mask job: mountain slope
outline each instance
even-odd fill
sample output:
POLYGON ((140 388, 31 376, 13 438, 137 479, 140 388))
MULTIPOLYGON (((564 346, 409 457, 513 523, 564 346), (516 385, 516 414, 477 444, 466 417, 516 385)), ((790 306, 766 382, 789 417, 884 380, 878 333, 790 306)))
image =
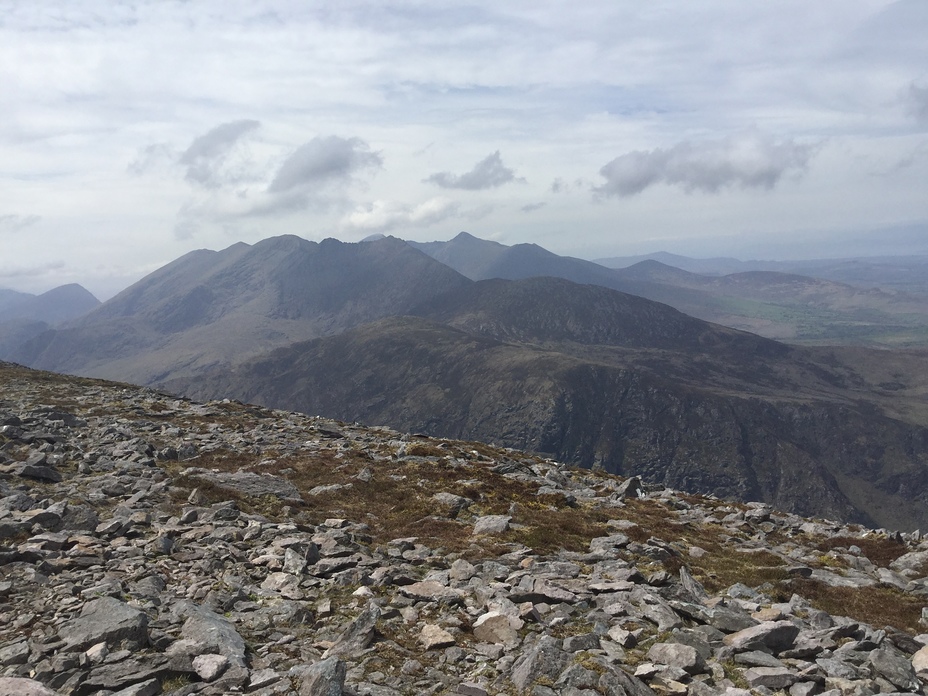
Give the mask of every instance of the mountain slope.
POLYGON ((346 244, 330 239, 317 244, 297 237, 276 237, 252 245, 238 244, 220 252, 195 251, 156 271, 67 328, 45 334, 23 347, 12 359, 41 368, 147 383, 195 371, 209 365, 226 365, 291 342, 334 333, 368 321, 405 312, 424 299, 470 283, 466 278, 393 237, 361 244, 346 244))

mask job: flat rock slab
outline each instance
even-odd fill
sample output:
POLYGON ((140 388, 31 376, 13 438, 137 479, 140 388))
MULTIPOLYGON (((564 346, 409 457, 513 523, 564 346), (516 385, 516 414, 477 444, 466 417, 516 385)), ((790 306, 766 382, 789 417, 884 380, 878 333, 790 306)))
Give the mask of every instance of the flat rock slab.
POLYGON ((756 667, 748 669, 744 673, 744 678, 752 688, 763 687, 776 691, 777 690, 787 689, 798 681, 799 677, 788 669, 784 667, 756 667))
POLYGON ((69 650, 83 650, 102 642, 112 645, 122 644, 129 649, 138 649, 148 645, 148 618, 146 614, 112 597, 105 597, 86 602, 79 617, 61 627, 59 634, 68 646, 69 650))
POLYGON ((185 472, 192 478, 206 480, 223 489, 252 497, 274 496, 286 502, 302 504, 303 500, 301 494, 294 484, 281 477, 269 474, 259 474, 248 472, 235 472, 231 473, 213 472, 197 468, 185 472))
POLYGON ((776 621, 774 622, 764 622, 729 635, 724 638, 724 643, 739 651, 761 650, 768 649, 776 654, 792 647, 800 631, 799 627, 788 621, 776 621))
POLYGON ((5 677, 0 677, 0 696, 58 696, 57 692, 51 690, 39 682, 27 678, 5 677))

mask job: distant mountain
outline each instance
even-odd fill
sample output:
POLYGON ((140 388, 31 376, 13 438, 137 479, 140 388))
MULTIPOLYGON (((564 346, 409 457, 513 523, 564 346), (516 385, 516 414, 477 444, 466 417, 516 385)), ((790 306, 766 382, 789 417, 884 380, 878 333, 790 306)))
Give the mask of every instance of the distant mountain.
POLYGON ((928 296, 928 257, 924 255, 800 260, 788 261, 752 260, 745 261, 724 257, 699 259, 662 252, 644 255, 595 259, 595 263, 614 269, 622 269, 647 261, 655 261, 694 273, 706 275, 724 275, 756 271, 766 271, 802 275, 865 288, 878 288, 928 296))
POLYGON ((24 320, 55 325, 80 317, 100 305, 100 301, 79 284, 67 284, 48 291, 38 296, 9 290, 0 290, 0 322, 14 320, 24 320))
POLYGON ((80 317, 100 305, 100 301, 79 284, 67 284, 53 289, 37 296, 32 294, 0 289, 0 356, 9 356, 17 353, 19 347, 38 337, 52 327, 80 317))
POLYGON ((627 268, 643 262, 654 261, 693 273, 708 275, 723 275, 754 270, 775 270, 766 264, 776 262, 744 261, 727 257, 703 258, 693 258, 661 251, 649 254, 632 256, 600 258, 593 261, 598 264, 615 269, 627 268))
POLYGON ((219 252, 204 250, 192 252, 154 272, 81 319, 61 329, 44 333, 6 357, 39 368, 86 374, 147 384, 214 365, 228 365, 292 342, 335 333, 372 320, 403 313, 426 298, 469 283, 463 276, 394 238, 349 245, 330 238, 317 244, 294 236, 269 238, 252 246, 240 243, 219 252))
MULTIPOLYGON (((514 279, 549 276, 611 288, 670 305, 691 316, 776 339, 809 344, 857 344, 883 346, 928 345, 928 303, 923 297, 893 290, 887 291, 868 285, 856 286, 794 272, 751 269, 769 262, 743 262, 726 258, 695 260, 664 253, 651 255, 658 258, 628 257, 634 264, 617 268, 607 268, 591 261, 559 256, 532 244, 506 245, 479 239, 463 232, 448 242, 410 243, 473 280, 493 278, 514 279), (715 274, 733 269, 740 272, 719 276, 715 274)), ((907 276, 914 284, 917 272, 907 276)), ((817 267, 818 262, 811 262, 809 268, 817 267)))
POLYGON ((35 296, 28 293, 24 293, 10 289, 0 288, 0 312, 1 312, 8 307, 35 296))
POLYGON ((473 280, 497 278, 513 280, 544 276, 563 278, 578 283, 594 284, 630 292, 638 288, 632 283, 625 281, 621 275, 596 263, 576 258, 559 256, 534 244, 522 244, 507 246, 495 242, 478 239, 464 231, 449 241, 425 243, 411 242, 408 243, 473 280))

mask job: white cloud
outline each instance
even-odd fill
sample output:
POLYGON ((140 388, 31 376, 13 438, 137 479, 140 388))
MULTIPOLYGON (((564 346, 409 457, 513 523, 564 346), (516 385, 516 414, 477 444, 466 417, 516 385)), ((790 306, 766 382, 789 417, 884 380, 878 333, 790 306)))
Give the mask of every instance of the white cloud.
POLYGON ((315 138, 301 146, 284 161, 268 188, 270 193, 284 193, 292 190, 348 182, 352 176, 365 170, 378 169, 382 167, 383 159, 379 153, 372 151, 368 143, 359 138, 342 138, 335 135, 315 138))
POLYGON ((442 197, 434 197, 414 206, 388 201, 375 201, 371 204, 360 206, 354 211, 344 217, 341 223, 342 228, 349 231, 384 232, 396 229, 427 227, 458 215, 461 206, 455 201, 442 197))
POLYGON ((694 142, 684 141, 669 148, 630 152, 615 158, 602 167, 599 173, 607 181, 593 190, 600 196, 629 196, 637 194, 654 185, 661 183, 682 188, 689 193, 696 191, 711 193, 730 187, 771 189, 786 175, 803 173, 818 145, 797 142, 791 139, 779 141, 755 133, 721 140, 694 142))
POLYGON ((7 214, 5 215, 0 215, 0 232, 4 232, 17 233, 38 223, 42 218, 38 215, 27 215, 7 214))
POLYGON ((431 174, 425 181, 429 183, 433 183, 443 188, 471 190, 481 190, 499 187, 516 179, 514 171, 503 164, 499 150, 497 150, 479 162, 469 171, 461 175, 457 175, 447 172, 439 172, 431 174))
POLYGON ((230 170, 228 166, 229 156, 240 139, 260 126, 260 122, 255 120, 239 120, 220 124, 202 135, 198 136, 178 158, 178 163, 186 168, 185 181, 211 189, 218 188, 229 183, 237 183, 242 176, 230 170))

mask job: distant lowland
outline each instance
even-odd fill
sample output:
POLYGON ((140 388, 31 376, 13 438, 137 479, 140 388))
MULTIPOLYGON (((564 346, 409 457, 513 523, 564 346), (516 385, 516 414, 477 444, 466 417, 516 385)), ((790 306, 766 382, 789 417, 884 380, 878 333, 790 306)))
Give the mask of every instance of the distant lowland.
POLYGON ((764 501, 793 512, 907 530, 928 525, 928 259, 883 259, 761 267, 725 259, 700 261, 666 257, 591 261, 559 256, 534 245, 507 246, 462 233, 448 242, 414 243, 388 236, 352 244, 329 239, 317 243, 291 236, 188 253, 101 304, 91 297, 62 316, 39 315, 40 301, 0 292, 0 358, 42 369, 146 385, 200 399, 230 399, 431 435, 476 440, 540 453, 567 463, 731 499, 764 501))

